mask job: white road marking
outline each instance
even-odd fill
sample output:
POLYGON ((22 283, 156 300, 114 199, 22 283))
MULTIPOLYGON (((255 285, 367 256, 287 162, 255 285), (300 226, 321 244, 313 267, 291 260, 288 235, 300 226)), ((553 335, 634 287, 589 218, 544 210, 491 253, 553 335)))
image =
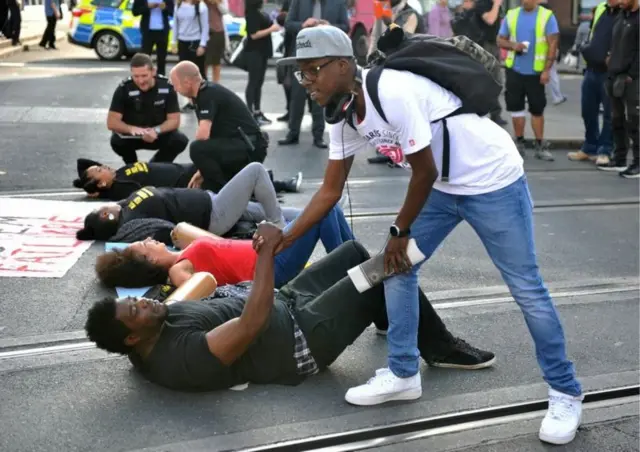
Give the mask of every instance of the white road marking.
MULTIPOLYGON (((32 107, 26 106, 6 106, 0 106, 0 124, 4 123, 37 124, 97 124, 104 125, 108 112, 107 108, 66 107, 50 106, 36 106, 32 107)), ((283 113, 279 112, 268 112, 264 114, 274 122, 269 125, 262 126, 262 130, 267 132, 286 131, 289 124, 275 120, 283 113)), ((307 114, 303 117, 301 128, 304 130, 310 129, 312 122, 311 116, 307 114)), ((185 113, 187 121, 193 113, 185 113)), ((195 120, 195 115, 190 118, 195 120)))

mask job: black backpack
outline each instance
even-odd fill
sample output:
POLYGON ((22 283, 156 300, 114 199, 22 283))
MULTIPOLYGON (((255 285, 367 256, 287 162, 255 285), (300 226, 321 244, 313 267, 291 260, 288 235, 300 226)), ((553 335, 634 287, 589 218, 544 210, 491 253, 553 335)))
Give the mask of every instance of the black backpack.
POLYGON ((446 120, 450 117, 462 114, 474 113, 483 116, 489 114, 492 106, 502 89, 500 81, 500 65, 494 56, 466 37, 440 38, 432 35, 418 34, 409 35, 400 28, 392 25, 380 38, 377 45, 378 49, 369 59, 365 81, 367 92, 375 108, 383 120, 387 121, 378 96, 378 85, 383 68, 408 71, 427 78, 456 95, 462 102, 462 107, 442 118, 434 120, 443 122, 443 160, 441 180, 447 182, 449 177, 450 150, 449 135, 446 120))

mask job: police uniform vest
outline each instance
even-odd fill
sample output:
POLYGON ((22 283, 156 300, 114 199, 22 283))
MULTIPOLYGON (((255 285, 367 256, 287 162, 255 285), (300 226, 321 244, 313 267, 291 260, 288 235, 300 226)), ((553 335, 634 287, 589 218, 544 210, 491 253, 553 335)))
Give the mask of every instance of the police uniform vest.
POLYGON ((171 87, 168 79, 161 75, 156 75, 155 80, 155 85, 151 90, 144 92, 139 89, 131 77, 123 80, 120 86, 124 89, 125 99, 125 112, 123 116, 124 122, 139 127, 148 127, 157 126, 163 123, 166 119, 166 109, 171 87))
MULTIPOLYGON (((547 24, 553 13, 548 8, 538 7, 535 29, 534 58, 534 71, 539 73, 544 71, 549 48, 545 32, 547 24)), ((517 43, 517 36, 516 31, 518 19, 521 10, 521 6, 508 11, 506 18, 510 33, 510 40, 517 43)), ((505 61, 506 68, 512 68, 514 65, 516 53, 512 50, 510 50, 505 61)), ((527 51, 533 51, 530 47, 527 51)))

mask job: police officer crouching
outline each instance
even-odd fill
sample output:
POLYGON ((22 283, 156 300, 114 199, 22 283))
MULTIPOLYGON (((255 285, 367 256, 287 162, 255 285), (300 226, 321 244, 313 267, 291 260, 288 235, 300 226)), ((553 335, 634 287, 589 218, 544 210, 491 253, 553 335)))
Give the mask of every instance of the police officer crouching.
POLYGON ((198 67, 190 61, 182 61, 172 69, 170 75, 171 83, 179 94, 193 100, 198 120, 198 127, 194 140, 190 145, 190 158, 198 169, 189 185, 190 188, 199 187, 217 192, 246 165, 252 162, 262 163, 266 156, 268 144, 268 135, 261 130, 252 113, 241 98, 223 85, 208 82, 202 79, 198 67))
POLYGON ((120 83, 114 93, 107 120, 107 128, 113 132, 111 139, 111 146, 115 153, 121 156, 126 165, 138 161, 136 150, 158 150, 150 162, 172 162, 187 146, 188 138, 178 130, 180 123, 180 114, 177 95, 167 78, 161 75, 157 75, 151 59, 147 54, 137 53, 131 59, 131 76, 120 83))

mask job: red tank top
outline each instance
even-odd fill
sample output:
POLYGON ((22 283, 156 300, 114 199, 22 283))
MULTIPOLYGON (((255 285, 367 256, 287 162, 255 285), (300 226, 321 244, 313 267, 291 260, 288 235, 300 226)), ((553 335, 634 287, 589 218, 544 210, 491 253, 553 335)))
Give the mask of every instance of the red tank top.
POLYGON ((253 280, 257 259, 257 255, 253 248, 251 240, 214 239, 209 237, 203 237, 195 240, 179 255, 178 262, 186 259, 190 261, 195 272, 209 272, 214 276, 219 286, 253 280))

